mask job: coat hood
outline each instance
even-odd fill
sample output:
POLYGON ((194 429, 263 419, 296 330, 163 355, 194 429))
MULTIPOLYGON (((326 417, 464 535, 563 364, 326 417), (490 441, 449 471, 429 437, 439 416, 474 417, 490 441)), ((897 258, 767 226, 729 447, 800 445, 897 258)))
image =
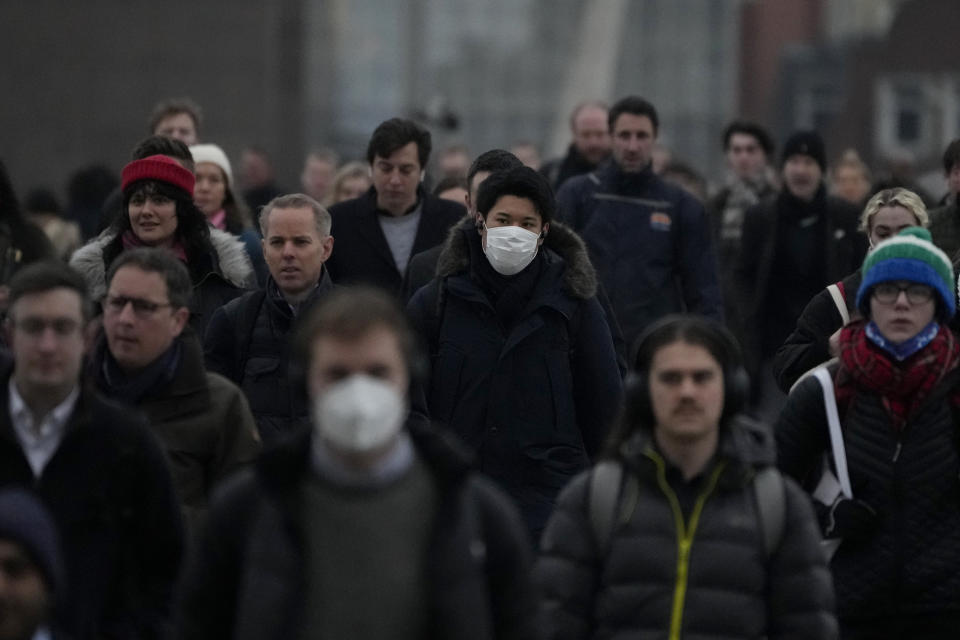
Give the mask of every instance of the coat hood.
MULTIPOLYGON (((597 277, 583 240, 570 228, 559 222, 550 222, 549 230, 542 247, 562 259, 565 264, 563 275, 563 287, 571 296, 585 300, 593 297, 597 290, 597 277)), ((468 245, 471 235, 477 233, 473 217, 467 216, 450 230, 438 260, 436 272, 437 276, 442 278, 466 271, 469 267, 470 253, 468 245)))

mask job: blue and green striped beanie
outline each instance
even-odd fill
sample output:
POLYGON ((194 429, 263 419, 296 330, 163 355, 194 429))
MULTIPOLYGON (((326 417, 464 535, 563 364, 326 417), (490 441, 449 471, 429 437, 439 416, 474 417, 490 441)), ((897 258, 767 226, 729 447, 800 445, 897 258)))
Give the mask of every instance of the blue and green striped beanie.
POLYGON ((954 315, 956 307, 954 288, 954 277, 952 264, 944 252, 932 244, 929 232, 922 227, 909 227, 898 234, 880 243, 866 256, 861 270, 862 280, 856 299, 856 306, 865 317, 869 317, 869 306, 870 294, 874 286, 882 282, 905 281, 928 285, 934 289, 942 302, 937 308, 947 315, 940 321, 947 321, 954 315))

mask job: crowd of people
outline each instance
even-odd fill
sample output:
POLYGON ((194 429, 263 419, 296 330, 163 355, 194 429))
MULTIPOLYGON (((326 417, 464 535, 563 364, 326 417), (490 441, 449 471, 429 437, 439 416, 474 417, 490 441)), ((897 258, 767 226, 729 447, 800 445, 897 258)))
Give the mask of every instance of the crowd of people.
POLYGON ((432 135, 414 120, 391 117, 372 131, 363 162, 344 162, 329 148, 307 154, 298 193, 278 188, 263 150, 245 149, 236 175, 224 148, 202 138, 200 109, 188 99, 161 102, 116 182, 88 170, 70 186, 84 201, 62 215, 48 193, 22 208, 0 164, 0 308, 4 315, 0 415, 0 640, 352 638, 949 638, 960 626, 960 350, 955 262, 960 256, 960 140, 947 145, 943 163, 949 192, 934 209, 911 184, 871 184, 871 172, 855 152, 845 152, 830 172, 824 140, 814 131, 794 131, 780 147, 759 124, 736 120, 721 136, 730 176, 714 194, 688 165, 657 161, 660 121, 655 105, 636 95, 612 103, 585 101, 570 113, 571 143, 564 156, 542 163, 531 143, 471 155, 461 144, 442 149, 431 179, 432 135))

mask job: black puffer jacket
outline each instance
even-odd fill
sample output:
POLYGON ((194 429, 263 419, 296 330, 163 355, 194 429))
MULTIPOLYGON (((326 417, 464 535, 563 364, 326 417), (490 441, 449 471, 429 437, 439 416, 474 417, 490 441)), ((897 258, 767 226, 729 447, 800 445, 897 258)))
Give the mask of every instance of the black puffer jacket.
MULTIPOLYGON (((838 611, 844 622, 921 614, 957 616, 960 611, 960 460, 957 447, 957 417, 943 393, 949 388, 956 388, 959 370, 954 370, 915 412, 910 415, 906 427, 898 435, 879 395, 859 389, 851 400, 840 407, 847 458, 854 497, 866 501, 880 514, 874 531, 863 542, 843 542, 831 563, 838 596, 838 611)), ((812 376, 798 384, 782 413, 776 429, 780 469, 794 477, 804 479, 830 445, 821 388, 812 376)))
POLYGON ((290 345, 298 317, 303 317, 309 308, 335 287, 325 268, 316 288, 300 307, 296 318, 271 277, 265 290, 250 292, 229 302, 214 313, 204 339, 206 368, 228 378, 244 391, 264 445, 271 446, 281 438, 307 426, 309 422, 309 407, 302 380, 293 374, 291 367, 292 354, 290 345))
POLYGON ((806 639, 835 638, 837 633, 829 571, 819 545, 820 539, 808 499, 792 481, 785 482, 785 523, 778 549, 767 559, 751 480, 757 470, 773 464, 772 438, 756 426, 733 422, 722 436, 718 460, 706 473, 698 501, 685 518, 681 513, 674 490, 667 480, 666 463, 652 445, 649 433, 640 432, 621 448, 621 460, 639 479, 639 496, 631 520, 613 531, 606 552, 600 553, 589 513, 589 473, 580 474, 564 491, 544 535, 535 575, 545 594, 543 619, 551 639, 617 638, 737 638, 806 639), (688 548, 688 562, 677 559, 688 548))
MULTIPOLYGON (((242 473, 224 486, 212 509, 208 529, 186 579, 177 639, 287 640, 302 637, 301 618, 304 602, 303 518, 299 497, 305 474, 311 473, 309 432, 304 432, 260 457, 256 468, 242 473)), ((535 621, 536 596, 530 581, 530 553, 519 520, 509 501, 486 481, 473 473, 457 449, 435 432, 411 428, 415 447, 436 481, 440 500, 429 558, 431 628, 427 639, 496 640, 520 640, 538 637, 535 621)), ((374 602, 370 614, 376 615, 374 602)))
MULTIPOLYGON (((772 362, 773 372, 779 386, 786 394, 804 373, 826 362, 832 357, 829 350, 829 337, 843 326, 843 319, 830 293, 825 287, 811 299, 797 321, 796 327, 784 343, 777 351, 772 362)), ((858 314, 855 303, 856 297, 862 278, 861 272, 858 270, 846 277, 840 282, 848 313, 851 318, 858 314)))

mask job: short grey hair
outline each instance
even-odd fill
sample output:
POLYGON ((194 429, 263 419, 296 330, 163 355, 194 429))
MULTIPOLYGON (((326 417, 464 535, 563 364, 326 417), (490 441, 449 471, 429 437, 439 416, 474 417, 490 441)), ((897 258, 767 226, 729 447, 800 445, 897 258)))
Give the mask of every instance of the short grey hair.
POLYGON ((329 212, 315 199, 305 194, 299 193, 276 196, 261 209, 259 216, 259 224, 262 236, 267 239, 267 230, 270 213, 276 208, 284 209, 293 208, 309 208, 313 211, 317 230, 322 237, 330 236, 332 222, 329 212))

